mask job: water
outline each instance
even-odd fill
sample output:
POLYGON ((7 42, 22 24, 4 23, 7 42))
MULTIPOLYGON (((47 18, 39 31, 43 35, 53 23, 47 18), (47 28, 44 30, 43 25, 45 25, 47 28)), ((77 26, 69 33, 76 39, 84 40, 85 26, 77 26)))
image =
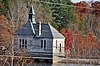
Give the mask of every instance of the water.
POLYGON ((46 63, 34 63, 29 66, 100 66, 100 65, 96 65, 84 64, 75 64, 65 63, 67 64, 63 63, 56 64, 46 63))
MULTIPOLYGON (((15 61, 14 66, 100 66, 100 65, 87 64, 81 64, 69 63, 58 63, 54 64, 43 62, 33 62, 27 63, 29 62, 25 63, 27 62, 23 63, 19 62, 21 63, 16 63, 15 61), (18 64, 20 65, 15 65, 18 64)), ((3 65, 0 64, 0 66, 12 66, 10 64, 12 63, 6 63, 3 65)))
MULTIPOLYGON (((18 66, 100 66, 100 65, 96 65, 86 64, 80 64, 68 63, 60 63, 56 64, 46 63, 34 63, 36 62, 29 64, 22 64, 22 63, 18 66)), ((9 66, 9 64, 4 64, 6 65, 2 65, 2 66, 9 66)), ((13 66, 17 66, 19 65, 15 65, 13 66)), ((1 65, 0 63, 0 66, 1 66, 1 65)))

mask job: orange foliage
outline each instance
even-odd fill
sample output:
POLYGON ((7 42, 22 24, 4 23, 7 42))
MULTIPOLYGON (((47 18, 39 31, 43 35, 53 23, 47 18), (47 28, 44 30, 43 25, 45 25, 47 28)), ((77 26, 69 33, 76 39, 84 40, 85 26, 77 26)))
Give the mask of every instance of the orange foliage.
POLYGON ((77 13, 79 18, 81 18, 81 14, 84 13, 86 13, 88 10, 85 8, 89 6, 86 2, 82 1, 78 3, 73 3, 74 6, 79 6, 75 8, 76 13, 77 13))
POLYGON ((73 36, 72 32, 68 29, 63 29, 60 31, 65 37, 65 51, 70 49, 71 47, 72 49, 73 40, 73 36))
POLYGON ((86 15, 90 13, 97 15, 100 15, 100 10, 97 9, 100 9, 100 2, 98 1, 91 3, 91 7, 95 9, 89 9, 90 5, 89 7, 89 4, 83 1, 77 3, 73 3, 74 6, 79 6, 75 8, 75 10, 78 15, 78 17, 83 19, 83 18, 88 16, 86 15), (85 15, 82 14, 83 12, 84 14, 85 15), (86 8, 87 7, 89 8, 86 8), (83 16, 84 17, 82 17, 82 16, 83 16))
POLYGON ((97 8, 100 9, 100 2, 98 1, 95 2, 91 4, 93 8, 97 8))
POLYGON ((4 15, 2 14, 0 14, 0 25, 4 25, 5 27, 6 23, 6 19, 4 15))
MULTIPOLYGON (((0 17, 0 45, 10 44, 11 44, 11 38, 12 36, 10 31, 7 27, 7 21, 4 15, 1 14, 0 17)), ((6 45, 6 46, 7 46, 8 45, 6 45)))
MULTIPOLYGON (((87 33, 87 35, 81 35, 79 31, 75 31, 75 34, 72 33, 71 30, 67 29, 62 29, 61 32, 65 37, 65 52, 67 50, 69 50, 73 49, 71 50, 75 49, 78 51, 76 53, 79 55, 86 55, 84 54, 90 51, 92 52, 89 54, 95 54, 94 48, 95 49, 96 49, 100 48, 100 46, 99 46, 95 35, 91 32, 87 33), (85 50, 86 48, 86 52, 85 50), (93 51, 94 51, 94 52, 93 53, 93 51)), ((71 54, 72 55, 73 55, 72 51, 71 54)))
POLYGON ((91 4, 93 9, 94 7, 95 9, 91 12, 96 15, 100 15, 100 9, 99 11, 100 7, 100 2, 97 1, 91 4))

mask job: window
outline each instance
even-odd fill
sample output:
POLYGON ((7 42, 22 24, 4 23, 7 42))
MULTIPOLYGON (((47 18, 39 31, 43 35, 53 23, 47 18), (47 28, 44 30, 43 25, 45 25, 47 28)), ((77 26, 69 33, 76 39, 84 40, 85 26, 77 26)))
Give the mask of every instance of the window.
POLYGON ((41 40, 41 48, 43 48, 43 40, 41 40))
POLYGON ((21 48, 21 38, 19 41, 19 48, 21 48))
POLYGON ((41 40, 41 48, 44 48, 45 50, 46 46, 46 40, 41 40))
POLYGON ((24 44, 24 39, 22 39, 22 44, 24 44))
POLYGON ((24 48, 24 39, 22 39, 22 48, 24 48))
POLYGON ((59 52, 61 52, 61 42, 60 45, 59 52))
POLYGON ((25 38, 25 44, 27 44, 27 40, 25 38))
POLYGON ((27 40, 25 38, 25 48, 27 48, 27 40))
POLYGON ((44 48, 46 48, 46 40, 44 40, 44 48))
POLYGON ((21 38, 19 41, 20 45, 21 43, 21 38))
POLYGON ((57 48, 57 39, 56 41, 56 50, 57 48))
POLYGON ((27 48, 27 39, 19 39, 19 48, 23 49, 21 48, 27 48))

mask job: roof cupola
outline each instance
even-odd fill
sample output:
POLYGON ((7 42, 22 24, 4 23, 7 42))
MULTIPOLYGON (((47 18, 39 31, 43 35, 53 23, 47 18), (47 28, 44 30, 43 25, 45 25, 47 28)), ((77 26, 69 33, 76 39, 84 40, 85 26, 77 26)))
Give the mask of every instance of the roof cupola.
POLYGON ((35 13, 33 7, 32 5, 29 11, 29 19, 28 17, 29 21, 30 21, 34 24, 36 24, 35 17, 35 13))

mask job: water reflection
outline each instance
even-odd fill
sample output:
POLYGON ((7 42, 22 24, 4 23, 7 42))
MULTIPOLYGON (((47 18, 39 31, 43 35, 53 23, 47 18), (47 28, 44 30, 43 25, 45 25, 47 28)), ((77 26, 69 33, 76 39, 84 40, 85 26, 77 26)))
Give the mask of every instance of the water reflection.
POLYGON ((68 64, 61 63, 57 64, 45 63, 34 63, 29 66, 100 66, 100 65, 96 65, 86 64, 72 64, 68 63, 70 64, 66 63, 68 64))

